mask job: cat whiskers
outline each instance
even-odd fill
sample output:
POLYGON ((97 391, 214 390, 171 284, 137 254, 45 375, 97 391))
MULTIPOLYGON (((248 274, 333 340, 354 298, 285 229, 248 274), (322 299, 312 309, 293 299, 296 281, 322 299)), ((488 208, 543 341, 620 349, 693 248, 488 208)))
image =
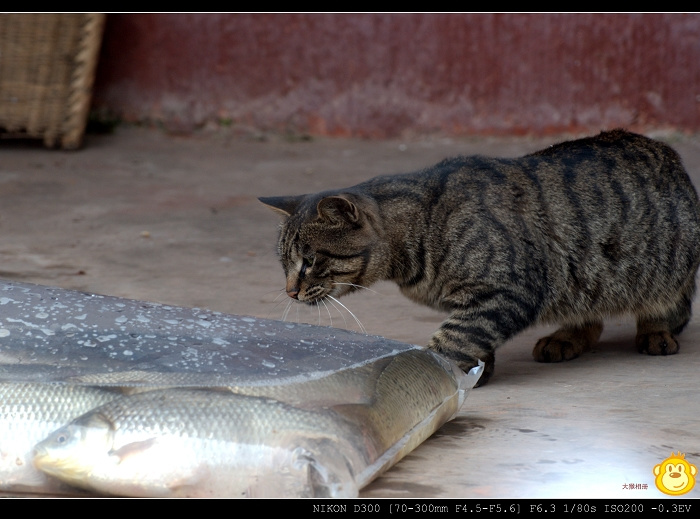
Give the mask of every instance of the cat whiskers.
MULTIPOLYGON (((328 305, 329 304, 335 308, 342 317, 346 328, 348 323, 344 315, 343 310, 350 314, 358 326, 362 333, 367 333, 366 329, 357 316, 345 305, 336 298, 329 295, 327 295, 313 303, 317 308, 319 325, 321 325, 321 304, 325 308, 329 318, 330 326, 333 326, 333 321, 332 314, 328 305)), ((294 306, 297 310, 297 322, 299 322, 299 308, 304 305, 299 301, 288 299, 281 317, 281 321, 287 321, 290 311, 294 306)), ((275 307, 282 303, 278 300, 281 295, 286 293, 283 289, 275 299, 275 307)), ((353 285, 359 288, 364 288, 376 293, 375 291, 359 285, 353 285)), ((349 283, 335 283, 338 284, 351 284, 349 283)))
MULTIPOLYGON (((332 316, 329 308, 325 301, 325 298, 323 298, 318 302, 322 303, 328 314, 331 328, 333 325, 332 316)), ((319 316, 318 317, 319 321, 319 325, 321 325, 321 314, 320 305, 316 305, 318 306, 318 312, 319 316)))
POLYGON ((292 308, 293 302, 292 300, 288 300, 287 304, 283 312, 282 317, 282 321, 286 321, 290 310, 292 308))
MULTIPOLYGON (((336 305, 336 303, 341 307, 347 311, 353 318, 359 327, 362 333, 367 333, 364 326, 354 313, 347 308, 347 306, 342 303, 337 299, 332 296, 328 295, 322 299, 329 299, 332 305, 342 314, 340 310, 336 305)), ((329 314, 330 317, 330 311, 329 314)))
MULTIPOLYGON (((283 302, 280 298, 281 296, 286 295, 286 291, 283 289, 281 289, 278 294, 273 300, 274 305, 268 314, 266 318, 270 318, 274 310, 283 302)), ((284 311, 283 310, 283 315, 282 320, 285 320, 291 306, 292 302, 287 299, 287 304, 284 311)))

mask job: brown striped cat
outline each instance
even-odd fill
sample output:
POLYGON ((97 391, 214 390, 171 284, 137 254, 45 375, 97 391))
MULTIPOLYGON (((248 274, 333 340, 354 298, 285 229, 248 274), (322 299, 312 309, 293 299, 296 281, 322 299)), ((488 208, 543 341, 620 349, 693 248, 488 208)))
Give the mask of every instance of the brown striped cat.
POLYGON ((284 217, 277 247, 286 278, 286 291, 290 298, 313 305, 328 297, 337 297, 380 280, 394 281, 409 299, 450 313, 427 346, 458 363, 465 372, 483 360, 486 366, 478 385, 486 383, 493 372, 496 348, 514 335, 537 323, 557 323, 562 327, 537 342, 532 355, 539 362, 556 362, 575 358, 598 341, 606 317, 622 314, 634 314, 637 324, 636 346, 639 352, 654 355, 674 354, 680 349, 675 337, 689 321, 700 254, 700 208, 696 192, 678 155, 668 144, 620 129, 565 142, 519 158, 455 157, 418 172, 376 177, 351 187, 304 195, 259 198, 284 217))

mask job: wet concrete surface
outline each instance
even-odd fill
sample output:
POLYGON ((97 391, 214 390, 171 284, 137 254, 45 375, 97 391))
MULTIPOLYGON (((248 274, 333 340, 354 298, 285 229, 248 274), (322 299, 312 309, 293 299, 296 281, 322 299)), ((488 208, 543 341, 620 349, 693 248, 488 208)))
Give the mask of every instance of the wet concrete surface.
MULTIPOLYGON (((271 136, 234 135, 222 129, 177 137, 149 128, 119 127, 114 134, 87 136, 83 150, 72 152, 48 150, 33 142, 0 141, 0 278, 128 298, 271 319, 282 319, 287 309, 283 274, 274 249, 279 218, 256 200, 260 196, 302 193, 350 185, 379 174, 413 171, 455 154, 522 155, 566 138, 428 138, 409 140, 294 139, 271 136)), ((697 396, 700 361, 700 312, 696 312, 686 331, 680 337, 681 353, 667 357, 651 357, 635 352, 633 320, 624 318, 608 321, 598 347, 576 360, 558 364, 538 364, 530 355, 536 339, 550 330, 531 328, 498 350, 495 373, 488 385, 471 391, 459 415, 360 493, 363 498, 667 498, 656 486, 653 469, 673 452, 683 452, 688 462, 700 466, 700 406, 697 396)), ((445 315, 409 302, 392 284, 382 283, 342 299, 349 311, 330 308, 328 312, 297 305, 288 310, 286 320, 343 328, 367 333, 413 344, 425 344, 445 315)), ((656 135, 678 149, 696 185, 700 185, 700 137, 668 133, 656 135)), ((683 497, 700 497, 698 486, 683 497)))

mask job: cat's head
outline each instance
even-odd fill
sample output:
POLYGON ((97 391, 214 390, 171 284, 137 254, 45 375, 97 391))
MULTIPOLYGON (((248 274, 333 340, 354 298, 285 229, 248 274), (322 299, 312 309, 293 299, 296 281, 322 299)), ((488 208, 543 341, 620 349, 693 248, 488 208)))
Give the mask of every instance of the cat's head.
POLYGON ((286 278, 286 292, 290 297, 309 304, 315 304, 328 296, 337 297, 368 285, 380 278, 379 272, 384 248, 381 243, 382 228, 376 203, 371 198, 347 192, 337 193, 326 193, 280 197, 263 197, 258 199, 283 217, 278 242, 278 252, 286 278))

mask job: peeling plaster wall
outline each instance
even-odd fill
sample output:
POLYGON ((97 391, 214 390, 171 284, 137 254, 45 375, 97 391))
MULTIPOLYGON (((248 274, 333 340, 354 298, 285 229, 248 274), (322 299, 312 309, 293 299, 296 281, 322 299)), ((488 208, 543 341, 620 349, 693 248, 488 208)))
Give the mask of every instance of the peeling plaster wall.
POLYGON ((109 14, 92 103, 96 113, 109 113, 130 121, 156 121, 173 130, 185 132, 206 124, 226 124, 253 131, 277 131, 320 135, 383 138, 411 134, 539 134, 595 131, 620 125, 636 130, 669 129, 694 132, 700 130, 700 14, 574 14, 569 13, 501 14, 477 13, 439 14, 359 13, 345 14, 136 14, 109 14))

